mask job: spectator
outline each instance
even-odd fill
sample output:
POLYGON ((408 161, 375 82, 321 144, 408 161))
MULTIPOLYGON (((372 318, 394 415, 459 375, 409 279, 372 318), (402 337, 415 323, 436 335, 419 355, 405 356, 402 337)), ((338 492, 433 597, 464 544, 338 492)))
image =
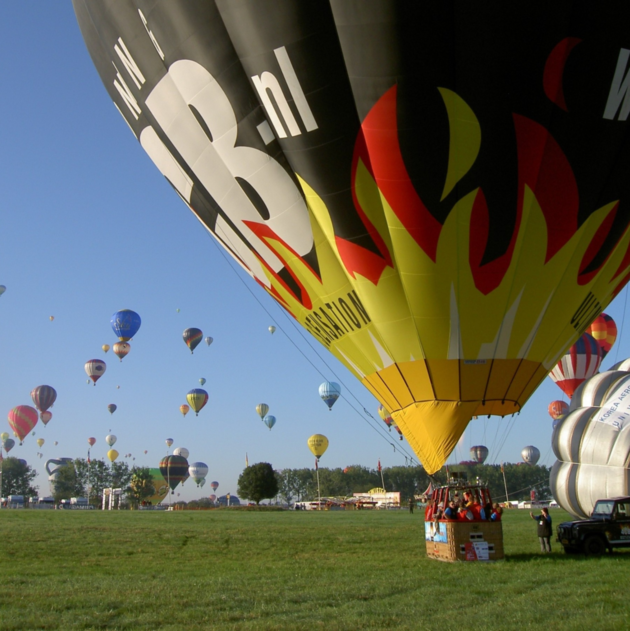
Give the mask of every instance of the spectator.
POLYGON ((546 507, 541 509, 541 515, 536 516, 530 511, 530 517, 538 522, 537 532, 541 548, 541 552, 546 553, 550 553, 551 551, 550 539, 552 532, 552 520, 546 507))

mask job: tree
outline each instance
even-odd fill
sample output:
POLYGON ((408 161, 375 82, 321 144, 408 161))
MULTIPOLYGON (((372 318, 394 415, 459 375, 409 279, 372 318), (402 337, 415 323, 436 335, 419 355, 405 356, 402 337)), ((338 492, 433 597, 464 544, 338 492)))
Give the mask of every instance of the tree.
POLYGON ((145 467, 133 467, 131 471, 131 479, 128 487, 126 490, 127 495, 129 496, 136 505, 142 502, 155 494, 155 488, 153 482, 153 478, 149 468, 145 467))
POLYGON ((89 490, 89 501, 101 506, 104 489, 111 487, 110 470, 106 463, 102 460, 95 459, 88 461, 84 459, 75 459, 74 464, 77 476, 84 488, 89 490))
POLYGON ((72 497, 85 497, 85 488, 76 471, 73 462, 59 467, 55 472, 53 497, 57 503, 62 499, 69 499, 72 497))
POLYGON ((257 506, 262 499, 269 499, 275 497, 278 493, 278 483, 272 466, 268 463, 262 463, 255 464, 246 468, 239 477, 237 491, 239 496, 255 501, 257 506))
POLYGON ((110 472, 109 483, 112 488, 120 488, 124 489, 129 486, 133 473, 126 462, 113 462, 110 467, 110 472))
POLYGON ((31 486, 31 484, 37 475, 37 472, 24 462, 20 462, 17 458, 12 457, 8 457, 1 460, 2 472, 2 487, 1 491, 3 496, 14 495, 37 496, 39 488, 31 486))

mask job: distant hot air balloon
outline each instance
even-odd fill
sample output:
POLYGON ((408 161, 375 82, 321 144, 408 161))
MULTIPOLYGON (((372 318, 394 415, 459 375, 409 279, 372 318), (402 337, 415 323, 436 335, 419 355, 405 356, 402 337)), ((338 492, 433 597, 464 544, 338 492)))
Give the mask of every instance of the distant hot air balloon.
POLYGON ((197 416, 199 411, 205 406, 208 400, 208 394, 205 390, 201 389, 193 389, 187 393, 186 397, 189 405, 195 412, 197 416))
POLYGON ((50 317, 49 315, 49 320, 52 321, 54 321, 55 317, 51 315, 50 317))
POLYGON ((141 317, 135 312, 128 309, 123 309, 113 314, 110 320, 110 323, 115 334, 121 342, 127 342, 135 336, 141 325, 141 317))
POLYGON ((170 455, 162 459, 159 466, 160 472, 173 493, 177 485, 181 482, 183 483, 189 476, 188 470, 189 466, 187 459, 182 456, 170 455))
POLYGON ((106 354, 110 349, 110 345, 108 344, 104 344, 102 345, 102 349, 106 354))
POLYGON ((21 405, 14 408, 9 412, 8 417, 9 424, 17 438, 20 440, 20 444, 37 423, 39 421, 37 410, 27 405, 21 405))
POLYGON ((208 346, 210 346, 212 344, 213 340, 213 338, 209 336, 207 336, 206 338, 205 336, 205 341, 208 346))
POLYGON ((130 352, 131 348, 129 342, 116 342, 113 347, 113 351, 120 359, 120 361, 130 352))
POLYGON ((326 404, 330 411, 334 404, 339 397, 341 393, 341 389, 338 383, 332 382, 325 382, 320 385, 319 390, 319 395, 326 404))
POLYGON ((112 403, 113 404, 108 404, 107 408, 111 415, 112 414, 117 410, 117 405, 112 403))
POLYGON ((200 385, 205 385, 206 381, 206 379, 204 378, 200 378, 199 381, 200 385))
POLYGON ((212 481, 210 484, 210 485, 212 489, 215 493, 219 486, 219 482, 217 481, 212 481))
POLYGON ((556 366, 548 375, 570 398, 578 386, 598 371, 602 360, 601 348, 591 335, 584 333, 581 337, 560 360, 556 366))
POLYGON ((11 438, 7 438, 7 439, 2 441, 2 445, 5 450, 8 454, 11 450, 15 445, 15 441, 11 438))
POLYGON ((106 363, 99 359, 93 359, 86 362, 85 366, 85 370, 89 378, 93 381, 95 386, 98 379, 105 373, 106 369, 106 363))
POLYGON ((0 285, 0 295, 4 294, 6 290, 6 286, 2 285, 0 285))
POLYGON ((181 405, 179 409, 183 416, 187 416, 185 415, 189 412, 190 408, 188 405, 184 404, 182 405, 181 405))
POLYGON ((214 503, 215 501, 216 503, 216 496, 215 494, 211 494, 209 497, 210 501, 214 503))
POLYGON ((168 438, 165 440, 166 446, 170 448, 172 445, 174 441, 172 438, 168 438))
POLYGON ((329 446, 329 442, 326 436, 319 434, 314 434, 308 439, 307 443, 309 448, 313 454, 318 460, 325 452, 329 446))
POLYGON ((274 326, 269 326, 268 328, 269 332, 273 335, 275 333, 276 329, 276 327, 274 326))
POLYGON ((148 450, 144 450, 144 451, 145 456, 148 452, 148 450))
POLYGON ((42 412, 53 406, 57 396, 57 392, 53 387, 46 385, 38 386, 31 391, 31 397, 34 404, 37 409, 42 412))
POLYGON ((94 437, 89 437, 87 440, 87 441, 90 446, 90 447, 94 445, 96 441, 96 438, 94 437))
POLYGON ((116 435, 110 434, 106 436, 105 441, 107 444, 107 445, 111 447, 112 446, 116 443, 117 439, 116 435))
POLYGON ((40 419, 44 424, 45 427, 52 418, 52 413, 49 411, 44 411, 40 413, 40 419))
POLYGON ((479 464, 483 464, 487 458, 489 451, 487 447, 482 445, 473 446, 470 450, 471 460, 479 464))
POLYGON ((187 448, 179 447, 174 450, 173 453, 175 455, 181 456, 187 459, 189 459, 188 458, 190 454, 189 450, 187 448))
POLYGON ((565 402, 560 400, 555 400, 550 403, 548 407, 548 412, 552 419, 556 420, 567 414, 569 409, 569 405, 565 402))
POLYGON ((586 330, 585 332, 591 334, 601 348, 602 350, 602 358, 605 358, 608 353, 615 342, 617 337, 617 327, 612 317, 602 312, 591 324, 586 330))
POLYGON ((381 405, 379 405, 378 412, 379 415, 388 427, 390 432, 392 426, 393 420, 388 410, 381 405))
POLYGON ((261 403, 256 406, 256 410, 261 419, 265 419, 264 418, 267 414, 269 410, 269 406, 265 403, 261 403))
POLYGON ((54 445, 57 446, 58 445, 58 441, 54 441, 54 445))
POLYGON ((194 480, 198 487, 203 485, 200 483, 205 482, 205 478, 209 470, 208 466, 202 462, 195 462, 189 465, 189 473, 190 477, 194 480))
POLYGON ((189 348, 192 354, 195 348, 196 348, 203 338, 203 334, 201 330, 193 327, 185 329, 183 333, 183 338, 185 342, 189 348))
POLYGON ((38 438, 36 442, 37 444, 40 448, 44 445, 45 441, 46 440, 42 438, 38 438))
POLYGON ((115 449, 111 449, 107 452, 107 456, 110 461, 110 462, 114 462, 118 457, 119 456, 119 452, 115 449))
POLYGON ((272 429, 276 422, 276 417, 272 415, 266 415, 263 419, 264 424, 271 430, 272 429))
POLYGON ((10 434, 9 436, 8 432, 4 432, 0 433, 0 441, 3 441, 9 438, 10 434))
POLYGON ((521 456, 524 462, 531 465, 536 465, 540 458, 540 451, 534 446, 528 446, 522 449, 521 456))

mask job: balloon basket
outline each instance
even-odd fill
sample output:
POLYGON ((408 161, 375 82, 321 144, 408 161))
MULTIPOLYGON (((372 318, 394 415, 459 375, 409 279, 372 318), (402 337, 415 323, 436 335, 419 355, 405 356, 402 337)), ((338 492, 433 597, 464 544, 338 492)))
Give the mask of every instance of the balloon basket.
POLYGON ((425 522, 426 553, 429 558, 447 562, 466 561, 495 561, 504 559, 502 523, 489 521, 466 522, 456 521, 441 521, 425 522))

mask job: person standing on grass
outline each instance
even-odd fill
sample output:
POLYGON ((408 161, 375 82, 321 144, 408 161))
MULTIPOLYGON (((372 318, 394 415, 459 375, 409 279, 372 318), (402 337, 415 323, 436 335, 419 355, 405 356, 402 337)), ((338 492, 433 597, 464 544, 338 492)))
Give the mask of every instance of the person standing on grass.
POLYGON ((409 510, 410 514, 413 514, 414 510, 415 501, 414 498, 410 498, 409 501, 409 510))
POLYGON ((537 529, 538 536, 541 548, 541 552, 546 553, 550 553, 551 551, 550 539, 552 532, 552 520, 547 507, 541 509, 541 515, 536 516, 530 511, 530 517, 537 521, 538 526, 537 529))

